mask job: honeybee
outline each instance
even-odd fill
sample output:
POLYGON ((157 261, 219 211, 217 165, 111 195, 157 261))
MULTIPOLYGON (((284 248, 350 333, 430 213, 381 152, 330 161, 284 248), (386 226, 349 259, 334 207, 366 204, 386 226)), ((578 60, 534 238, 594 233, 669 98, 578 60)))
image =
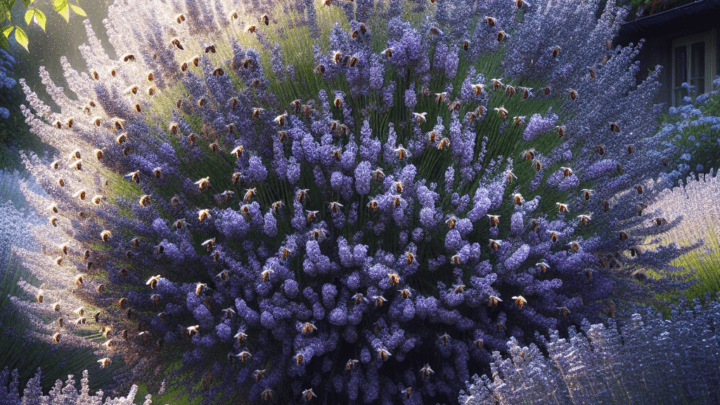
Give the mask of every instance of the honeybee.
POLYGON ((558 206, 559 213, 565 213, 569 212, 569 210, 567 204, 556 202, 556 206, 558 206))
POLYGON ((384 302, 388 301, 381 295, 377 296, 372 296, 372 298, 375 303, 375 307, 382 307, 384 303, 384 302))
POLYGON ((465 285, 463 284, 453 284, 453 290, 455 294, 460 294, 465 292, 465 285))
POLYGON ((428 378, 430 376, 434 374, 434 372, 428 363, 420 370, 421 376, 421 378, 424 380, 428 378))
POLYGON ((538 160, 537 159, 533 161, 533 165, 536 172, 539 172, 542 168, 542 163, 538 160))
POLYGON ((262 108, 253 108, 252 111, 252 118, 255 119, 259 118, 261 115, 265 110, 262 108))
POLYGON ((438 36, 439 36, 443 35, 443 31, 438 28, 434 26, 432 26, 429 30, 428 32, 433 35, 438 36))
POLYGON ((398 290, 400 294, 401 298, 408 298, 412 295, 410 290, 406 288, 405 289, 399 290, 398 290))
POLYGON ((70 153, 69 158, 70 160, 79 159, 81 158, 81 153, 79 149, 76 149, 70 153))
POLYGON ((212 238, 207 240, 201 243, 201 246, 206 247, 206 249, 208 253, 213 251, 214 250, 216 238, 212 238))
POLYGON ((274 214, 278 214, 281 208, 284 204, 282 201, 276 201, 271 205, 272 211, 273 209, 274 214))
POLYGON ((517 295, 519 296, 513 296, 512 298, 515 302, 515 303, 518 307, 523 308, 527 302, 525 298, 523 296, 517 295))
POLYGON ((269 26, 270 20, 269 16, 266 14, 260 17, 261 22, 267 26, 269 26))
POLYGON ((578 242, 574 241, 571 241, 571 242, 567 244, 570 246, 573 253, 577 253, 579 250, 579 246, 578 242))
POLYGON ((315 220, 317 216, 318 212, 319 211, 314 211, 306 210, 307 215, 306 216, 307 222, 311 222, 315 220))
POLYGON ((490 294, 489 298, 489 302, 488 306, 490 307, 494 307, 498 305, 500 301, 501 303, 503 300, 498 297, 499 296, 491 295, 490 294))
POLYGON ((122 56, 122 59, 124 62, 135 61, 135 57, 134 55, 129 53, 122 56))
POLYGON ((357 305, 363 302, 367 302, 367 300, 362 293, 356 293, 351 297, 354 301, 356 305, 357 305))
POLYGON ((470 47, 470 42, 468 40, 464 40, 463 44, 463 48, 465 52, 469 51, 470 47))
MULTIPOLYGON (((312 388, 308 389, 307 389, 302 392, 303 397, 306 402, 310 401, 313 397, 317 397, 314 392, 312 388)), ((331 0, 324 0, 324 5, 329 6, 331 2, 331 0)))
POLYGON ((307 198, 308 200, 308 193, 309 189, 299 189, 296 195, 296 200, 299 202, 304 203, 307 198))
POLYGON ((558 235, 556 231, 552 231, 548 230, 548 233, 550 233, 551 240, 554 244, 555 243, 558 241, 558 235))
POLYGON ((381 348, 377 350, 378 354, 378 359, 382 359, 380 360, 385 361, 391 356, 391 353, 387 350, 383 348, 381 348))
POLYGON ((295 360, 297 365, 300 365, 302 362, 304 358, 304 355, 300 352, 299 352, 294 356, 294 360, 295 360))
POLYGON ((58 225, 58 218, 54 216, 50 218, 50 224, 57 228, 58 225))
POLYGON ((559 55, 561 48, 558 46, 554 46, 551 50, 551 55, 554 59, 555 58, 559 55))
POLYGON ((212 71, 212 75, 215 77, 223 76, 224 75, 224 71, 222 68, 218 67, 212 71))
POLYGON ((643 192, 643 187, 641 185, 637 185, 639 186, 636 186, 636 191, 637 189, 638 194, 642 194, 643 192))
POLYGON ((204 209, 199 211, 198 212, 198 220, 202 222, 211 216, 209 211, 208 209, 204 209))
POLYGON ((435 97, 435 103, 439 105, 440 104, 446 101, 447 93, 445 92, 441 92, 443 93, 434 93, 435 97))
POLYGON ((629 155, 630 154, 634 153, 635 149, 634 151, 634 146, 632 145, 627 145, 627 150, 629 155))
POLYGON ((543 262, 539 262, 535 264, 540 268, 543 273, 545 273, 550 267, 547 263, 543 262))
MULTIPOLYGON (((60 341, 61 334, 59 332, 55 332, 57 333, 53 334, 52 338, 55 343, 59 343, 60 341)), ((60 319, 62 319, 61 317, 60 319)))
POLYGON ((181 50, 184 50, 184 48, 181 43, 179 39, 177 38, 173 38, 170 43, 176 47, 181 50))
POLYGON ((628 237, 627 233, 623 232, 620 232, 619 237, 621 241, 627 240, 628 238, 628 237))
POLYGON ((525 201, 521 194, 520 193, 516 193, 512 195, 512 196, 516 204, 516 205, 521 206, 525 201))
POLYGON ((348 360, 345 366, 345 370, 348 371, 354 369, 356 364, 360 362, 359 361, 354 359, 349 359, 351 360, 348 360))
POLYGON ((274 270, 267 268, 265 268, 261 273, 261 278, 263 282, 269 281, 270 275, 274 273, 274 270))
POLYGON ((616 132, 620 132, 620 128, 618 124, 615 122, 610 122, 609 125, 610 130, 616 132))
POLYGON ((516 91, 514 87, 510 85, 507 85, 506 88, 506 96, 511 97, 514 95, 516 91))
POLYGON ((392 285, 395 285, 399 283, 400 279, 398 274, 396 273, 388 273, 387 275, 389 280, 392 285))
POLYGON ((73 165, 76 170, 81 171, 82 169, 82 160, 77 160, 73 165))
POLYGON ((372 176, 378 183, 382 183, 382 181, 384 177, 384 173, 382 169, 383 168, 378 168, 372 173, 372 176))
POLYGON ((571 168, 567 167, 560 167, 560 170, 562 170, 564 175, 564 177, 568 177, 572 175, 573 174, 573 170, 571 168))
POLYGON ((498 107, 494 108, 494 112, 495 111, 499 114, 497 115, 503 119, 505 119, 506 118, 508 114, 508 110, 503 107, 505 106, 500 106, 502 107, 498 107))
POLYGON ((503 40, 507 38, 507 37, 506 33, 502 30, 499 30, 497 34, 497 40, 498 42, 502 42, 503 40))
POLYGON ((571 314, 571 311, 566 307, 558 307, 557 309, 562 313, 564 317, 567 317, 570 312, 571 314))
POLYGON ((398 148, 394 149, 394 153, 395 151, 398 155, 398 160, 402 160, 408 158, 409 156, 409 152, 408 150, 404 148, 402 144, 400 144, 398 148))
POLYGON ((571 100, 576 100, 578 97, 579 96, 577 91, 573 89, 568 89, 571 100))
POLYGON ((583 226, 587 226, 591 217, 590 213, 585 215, 579 215, 578 218, 580 218, 580 221, 583 226))
POLYGON ((489 245, 493 250, 497 250, 500 246, 502 241, 499 240, 489 239, 489 245))
POLYGON ((515 124, 515 126, 520 126, 524 124, 525 124, 525 122, 526 116, 516 116, 512 118, 515 124))
POLYGON ((610 207, 609 203, 606 199, 605 201, 603 201, 604 208, 604 212, 608 212, 610 207))
POLYGON ((489 223, 491 227, 497 227, 499 224, 499 219, 500 215, 489 215, 488 213, 489 223))
POLYGON ((495 26, 496 22, 496 19, 492 17, 486 16, 484 18, 485 23, 486 23, 491 27, 495 26))
POLYGON ((413 112, 412 114, 414 119, 416 120, 418 124, 420 124, 427 121, 426 118, 427 112, 419 113, 413 112))
POLYGON ((216 48, 214 44, 209 44, 211 45, 207 45, 204 49, 204 51, 207 55, 207 53, 216 53, 216 48))
POLYGON ((219 150, 223 150, 219 143, 216 141, 209 145, 209 147, 212 153, 214 154, 219 150))
POLYGON ((202 191, 210 188, 210 178, 208 177, 204 177, 206 178, 202 178, 194 183, 194 184, 198 185, 200 191, 202 191))
POLYGON ((232 154, 236 155, 236 159, 237 157, 238 159, 242 157, 244 149, 244 147, 243 145, 239 145, 232 150, 231 153, 232 154))
POLYGON ((315 72, 320 74, 324 74, 326 72, 326 68, 325 65, 321 64, 320 64, 315 68, 315 72))
POLYGON ((393 49, 391 48, 387 48, 382 52, 385 56, 388 59, 392 58, 393 54, 393 49))
POLYGON ((333 214, 337 214, 343 206, 343 205, 337 202, 330 202, 328 205, 328 206, 330 210, 333 214))

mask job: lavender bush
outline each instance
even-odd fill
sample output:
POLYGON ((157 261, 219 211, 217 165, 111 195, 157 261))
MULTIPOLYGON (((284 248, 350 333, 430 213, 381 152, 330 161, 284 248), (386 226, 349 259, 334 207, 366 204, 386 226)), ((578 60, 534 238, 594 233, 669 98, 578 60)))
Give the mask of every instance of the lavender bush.
POLYGON ((414 2, 332 1, 115 1, 105 26, 119 58, 108 57, 88 24, 89 43, 81 48, 90 70, 80 73, 62 60, 72 98, 41 67, 40 74, 59 111, 53 111, 23 83, 29 106, 22 109, 33 132, 61 153, 51 163, 29 154, 23 161, 49 196, 27 195, 49 223, 35 229, 44 253, 18 252, 44 285, 45 302, 23 306, 56 320, 36 323, 37 337, 54 344, 81 344, 83 330, 102 326, 108 340, 83 343, 126 361, 126 381, 161 360, 157 352, 183 353, 176 379, 208 401, 219 396, 263 400, 377 403, 455 401, 464 381, 493 361, 492 351, 508 351, 507 338, 530 343, 536 334, 614 315, 614 295, 652 296, 653 289, 683 286, 681 277, 637 282, 632 276, 638 266, 660 269, 688 249, 668 246, 639 255, 637 246, 661 230, 647 226, 636 233, 623 231, 649 220, 642 208, 658 195, 651 181, 666 166, 673 151, 654 130, 660 109, 650 103, 658 88, 657 69, 641 84, 636 84, 638 46, 612 48, 612 40, 627 12, 610 1, 599 11, 599 2, 449 1, 414 2))
POLYGON ((547 356, 535 345, 523 346, 513 339, 508 344, 509 358, 502 358, 498 352, 493 353, 492 378, 474 376, 466 391, 459 396, 459 403, 467 405, 492 404, 677 404, 681 403, 704 404, 717 404, 720 380, 717 365, 720 360, 720 347, 717 334, 720 317, 720 304, 716 301, 709 302, 704 308, 697 299, 691 305, 685 300, 673 307, 669 320, 648 308, 638 308, 627 324, 620 326, 611 318, 608 325, 583 323, 578 331, 575 327, 569 328, 567 338, 561 338, 557 331, 550 332, 550 341, 540 337, 541 344, 547 351, 547 356))

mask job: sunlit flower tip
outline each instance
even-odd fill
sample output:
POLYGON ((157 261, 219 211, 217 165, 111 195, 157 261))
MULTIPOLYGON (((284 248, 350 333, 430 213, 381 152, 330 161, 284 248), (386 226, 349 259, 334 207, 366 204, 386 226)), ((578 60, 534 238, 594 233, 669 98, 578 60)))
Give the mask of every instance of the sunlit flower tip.
POLYGON ((551 239, 552 242, 554 243, 558 241, 558 235, 556 231, 547 230, 549 231, 546 232, 550 233, 551 239))
POLYGON ((413 112, 412 114, 414 118, 417 122, 419 124, 427 121, 426 118, 427 112, 419 113, 413 112))
POLYGON ((565 213, 569 212, 569 210, 567 204, 556 202, 556 206, 558 207, 559 213, 565 213))
POLYGON ((513 296, 512 298, 515 302, 515 303, 518 307, 523 308, 527 302, 525 298, 522 296, 513 296))
POLYGON ((453 290, 455 294, 461 294, 465 292, 465 287, 467 287, 463 284, 453 284, 453 290))
POLYGON ((587 226, 589 222, 591 219, 591 214, 582 214, 584 215, 579 215, 578 218, 580 218, 580 221, 583 226, 587 226))
POLYGON ((512 196, 516 204, 516 205, 521 206, 525 201, 522 195, 518 193, 516 193, 512 195, 512 196))
POLYGON ((399 161, 400 160, 407 159, 410 155, 408 150, 403 147, 401 143, 398 148, 397 148, 393 150, 397 153, 399 161))
POLYGON ((375 302, 375 306, 378 307, 382 307, 384 303, 384 302, 388 301, 381 295, 377 296, 372 296, 373 301, 375 302))
POLYGON ((495 107, 494 110, 495 111, 497 112, 499 117, 503 119, 505 119, 506 118, 508 114, 508 110, 503 107, 505 106, 500 106, 502 107, 495 107))
POLYGON ((568 246, 570 246, 573 253, 577 253, 579 251, 580 247, 579 243, 575 241, 572 241, 568 243, 568 246))
POLYGON ((434 372, 428 363, 420 370, 421 378, 424 380, 428 378, 430 376, 434 374, 434 372))
POLYGON ((512 118, 515 124, 515 126, 520 126, 525 124, 525 122, 526 116, 516 116, 512 118))
POLYGON ((500 215, 492 215, 488 214, 489 222, 490 226, 493 227, 497 227, 499 224, 499 219, 500 215))
POLYGON ((609 122, 609 125, 610 131, 616 132, 620 132, 620 126, 615 122, 609 122))

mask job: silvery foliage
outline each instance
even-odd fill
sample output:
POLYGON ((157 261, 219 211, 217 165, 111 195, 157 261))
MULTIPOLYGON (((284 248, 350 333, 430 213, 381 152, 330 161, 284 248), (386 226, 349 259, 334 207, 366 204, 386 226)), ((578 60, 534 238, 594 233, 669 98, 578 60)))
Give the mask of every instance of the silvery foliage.
POLYGON ((715 404, 720 393, 720 347, 718 339, 720 324, 720 302, 710 301, 704 307, 697 298, 690 304, 686 300, 673 307, 669 319, 647 307, 637 307, 627 323, 620 323, 611 318, 607 325, 584 322, 578 331, 573 326, 563 338, 557 330, 551 333, 548 339, 540 338, 544 351, 534 345, 523 347, 514 339, 507 343, 509 357, 505 358, 495 351, 491 367, 492 377, 475 375, 465 391, 459 397, 459 403, 464 405, 531 404, 715 404))

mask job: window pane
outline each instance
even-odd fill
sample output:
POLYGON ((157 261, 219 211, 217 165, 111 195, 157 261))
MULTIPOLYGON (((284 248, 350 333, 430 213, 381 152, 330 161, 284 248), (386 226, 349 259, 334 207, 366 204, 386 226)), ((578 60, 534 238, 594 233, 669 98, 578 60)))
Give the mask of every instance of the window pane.
POLYGON ((682 83, 687 81, 687 50, 686 46, 675 47, 674 54, 674 87, 679 87, 682 83))
POLYGON ((696 86, 696 94, 699 95, 704 93, 705 63, 705 42, 696 42, 691 45, 691 84, 696 86))

